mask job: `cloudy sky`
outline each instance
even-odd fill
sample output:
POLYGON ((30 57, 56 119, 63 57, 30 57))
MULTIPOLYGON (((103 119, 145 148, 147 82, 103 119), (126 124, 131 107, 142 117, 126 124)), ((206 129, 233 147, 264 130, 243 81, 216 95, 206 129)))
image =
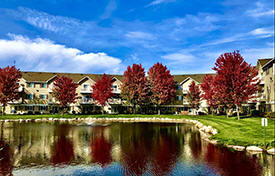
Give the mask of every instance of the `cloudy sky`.
POLYGON ((231 52, 238 49, 248 63, 255 65, 258 58, 274 57, 274 2, 270 0, 150 0, 129 1, 125 0, 18 0, 0 0, 0 67, 14 64, 22 70, 27 71, 47 71, 93 73, 123 73, 127 66, 134 63, 141 63, 148 70, 155 62, 160 62, 168 66, 173 74, 198 73, 212 72, 212 68, 217 57, 224 52, 231 52))

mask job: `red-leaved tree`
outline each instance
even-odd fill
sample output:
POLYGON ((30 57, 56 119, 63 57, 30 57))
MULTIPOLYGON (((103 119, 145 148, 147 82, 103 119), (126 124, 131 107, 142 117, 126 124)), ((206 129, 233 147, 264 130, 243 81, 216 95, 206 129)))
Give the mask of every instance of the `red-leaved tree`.
POLYGON ((259 85, 260 81, 257 77, 258 72, 256 68, 252 66, 243 60, 245 59, 240 55, 238 51, 234 51, 233 53, 225 53, 220 56, 217 60, 213 69, 216 71, 216 76, 215 80, 216 84, 216 88, 220 97, 222 97, 223 102, 227 107, 227 117, 230 110, 235 106, 237 111, 238 121, 240 118, 239 111, 241 104, 246 103, 251 99, 255 97, 255 95, 259 89, 259 85))
POLYGON ((210 111, 212 112, 212 116, 214 114, 214 110, 218 107, 219 102, 219 98, 217 92, 215 88, 215 77, 214 77, 211 75, 205 75, 202 82, 201 87, 202 91, 202 95, 200 96, 206 100, 208 105, 209 105, 210 109, 210 111))
POLYGON ((112 78, 104 73, 102 77, 96 81, 96 83, 92 86, 93 92, 91 95, 91 96, 96 102, 98 104, 102 107, 102 115, 104 112, 103 107, 109 99, 113 96, 112 89, 112 78))
POLYGON ((187 100, 191 108, 196 109, 194 110, 198 110, 200 106, 201 94, 201 93, 200 89, 198 85, 197 86, 193 80, 192 83, 189 85, 189 89, 187 95, 187 100))
POLYGON ((57 77, 54 83, 53 94, 55 98, 59 101, 59 104, 62 110, 63 115, 65 111, 67 111, 68 104, 75 103, 75 101, 78 97, 77 96, 76 89, 78 86, 78 84, 73 82, 74 81, 70 78, 63 76, 62 77, 58 76, 57 77))
POLYGON ((122 97, 127 100, 127 102, 134 106, 134 114, 136 111, 136 105, 140 105, 144 103, 145 103, 147 97, 148 89, 147 82, 147 78, 145 77, 145 73, 144 69, 141 64, 133 64, 132 69, 129 65, 124 73, 124 77, 123 82, 121 88, 122 93, 122 97))
POLYGON ((20 70, 15 68, 15 66, 8 66, 4 68, 0 68, 0 103, 2 103, 3 107, 2 115, 3 114, 5 113, 5 109, 8 103, 19 99, 20 98, 20 94, 18 90, 19 86, 18 81, 19 83, 19 80, 22 76, 20 70))
POLYGON ((167 104, 171 102, 175 97, 176 90, 175 87, 175 83, 173 78, 166 66, 164 66, 160 63, 156 63, 149 69, 148 73, 148 77, 150 88, 151 94, 150 99, 153 104, 157 105, 158 109, 158 113, 160 116, 160 105, 167 104))

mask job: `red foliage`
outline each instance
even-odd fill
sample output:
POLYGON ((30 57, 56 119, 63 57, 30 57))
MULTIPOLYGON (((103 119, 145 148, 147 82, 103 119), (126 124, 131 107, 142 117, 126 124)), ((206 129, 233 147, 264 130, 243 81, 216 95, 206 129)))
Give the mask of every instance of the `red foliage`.
POLYGON ((195 84, 195 83, 193 80, 192 82, 189 86, 189 90, 187 96, 188 101, 191 107, 197 109, 199 108, 200 104, 201 97, 200 96, 201 92, 199 86, 195 84))
POLYGON ((0 175, 3 176, 8 176, 12 175, 13 166, 13 162, 14 152, 11 148, 10 145, 3 140, 0 140, 0 148, 1 148, 0 152, 0 156, 1 160, 0 161, 0 175))
POLYGON ((226 53, 221 55, 217 60, 213 69, 217 72, 215 80, 216 84, 216 88, 220 97, 222 97, 223 103, 227 105, 231 109, 234 105, 238 108, 243 103, 247 103, 250 99, 254 98, 255 93, 259 90, 259 86, 258 86, 260 82, 257 77, 258 72, 256 68, 245 62, 243 58, 239 53, 234 51, 233 53, 226 53))
POLYGON ((111 151, 112 146, 110 142, 109 142, 104 138, 103 133, 97 137, 96 138, 92 140, 91 147, 91 153, 93 160, 93 161, 99 163, 103 168, 106 165, 110 164, 112 160, 111 151))
POLYGON ((160 63, 158 63, 149 69, 148 74, 149 81, 151 93, 152 93, 152 96, 150 97, 152 102, 153 103, 158 105, 167 104, 172 101, 175 97, 176 90, 175 88, 175 84, 174 80, 166 66, 164 66, 160 63))
POLYGON ((96 102, 102 106, 106 105, 105 104, 113 95, 111 85, 112 87, 112 78, 105 74, 103 74, 103 76, 92 86, 93 92, 91 95, 95 100, 96 102))
POLYGON ((18 100, 20 97, 20 93, 18 92, 19 84, 18 85, 19 80, 22 76, 20 70, 15 68, 15 66, 8 66, 4 68, 0 68, 0 101, 4 106, 4 107, 11 101, 18 100))
POLYGON ((152 164, 152 170, 155 175, 170 175, 171 172, 174 166, 176 165, 177 159, 179 156, 179 149, 177 144, 175 141, 171 140, 171 138, 165 136, 160 138, 162 139, 156 143, 158 144, 156 145, 155 145, 153 157, 152 164))
POLYGON ((219 102, 218 99, 217 93, 215 87, 215 80, 214 80, 215 78, 211 75, 208 75, 204 76, 201 86, 201 88, 203 92, 202 97, 206 100, 208 105, 212 108, 217 108, 219 102))
POLYGON ((138 64, 133 64, 132 69, 129 65, 124 73, 124 78, 121 89, 122 89, 122 96, 126 98, 128 102, 134 105, 144 103, 147 97, 148 88, 147 85, 147 78, 146 80, 144 69, 141 64, 137 65, 138 64))
POLYGON ((54 95, 60 103, 60 106, 63 107, 64 107, 71 103, 75 103, 75 101, 77 98, 76 88, 78 87, 78 84, 73 82, 74 81, 70 78, 63 76, 61 77, 57 76, 56 80, 55 78, 53 93, 54 91, 54 95))
POLYGON ((74 158, 74 153, 73 142, 64 136, 62 135, 63 136, 59 136, 57 142, 53 145, 52 150, 51 162, 55 165, 60 164, 67 164, 71 162, 74 158))

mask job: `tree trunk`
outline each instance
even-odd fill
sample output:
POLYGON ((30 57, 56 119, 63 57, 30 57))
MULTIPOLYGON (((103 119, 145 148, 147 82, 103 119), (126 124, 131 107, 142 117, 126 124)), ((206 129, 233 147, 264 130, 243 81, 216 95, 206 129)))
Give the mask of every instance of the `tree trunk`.
POLYGON ((136 114, 136 104, 134 104, 133 107, 133 114, 136 114))
POLYGON ((239 107, 240 106, 236 105, 237 114, 238 120, 240 120, 239 107))
POLYGON ((104 113, 104 107, 102 105, 101 109, 102 111, 102 116, 104 113))
POLYGON ((5 114, 6 106, 7 105, 3 104, 3 108, 2 115, 4 115, 5 114))
POLYGON ((229 118, 229 109, 227 108, 226 110, 227 118, 229 118))
POLYGON ((161 113, 160 107, 158 105, 158 115, 162 114, 161 113))

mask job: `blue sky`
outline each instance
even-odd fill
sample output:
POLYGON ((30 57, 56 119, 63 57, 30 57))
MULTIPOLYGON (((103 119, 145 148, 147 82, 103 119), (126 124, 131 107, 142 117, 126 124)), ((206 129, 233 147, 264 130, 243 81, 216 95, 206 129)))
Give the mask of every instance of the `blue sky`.
POLYGON ((217 57, 224 52, 231 52, 238 49, 248 63, 255 65, 258 58, 274 57, 274 2, 270 0, 207 0, 141 0, 137 1, 115 0, 23 0, 0 0, 0 66, 2 67, 13 64, 15 59, 17 66, 26 71, 55 71, 62 72, 111 73, 122 74, 128 65, 135 63, 141 63, 148 70, 155 62, 160 62, 168 66, 173 74, 200 73, 212 72, 212 68, 217 57))

